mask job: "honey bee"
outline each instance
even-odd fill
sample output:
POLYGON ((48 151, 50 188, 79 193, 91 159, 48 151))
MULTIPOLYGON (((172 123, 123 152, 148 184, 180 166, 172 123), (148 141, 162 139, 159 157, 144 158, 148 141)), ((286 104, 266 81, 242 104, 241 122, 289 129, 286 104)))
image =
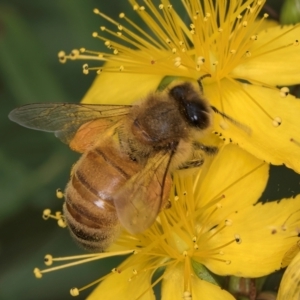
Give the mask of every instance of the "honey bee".
POLYGON ((64 194, 65 200, 63 207, 64 215, 72 236, 80 245, 91 251, 103 251, 115 241, 123 228, 133 234, 143 232, 153 224, 160 211, 168 206, 168 198, 172 183, 171 172, 179 168, 187 168, 202 165, 204 155, 199 155, 199 151, 213 153, 217 150, 214 146, 206 146, 196 141, 212 126, 212 114, 215 108, 210 106, 203 95, 200 78, 197 84, 190 82, 177 82, 160 91, 153 92, 133 105, 105 105, 58 103, 42 104, 30 104, 15 109, 8 115, 11 120, 23 126, 33 129, 51 132, 73 150, 83 154, 71 170, 71 177, 64 194))

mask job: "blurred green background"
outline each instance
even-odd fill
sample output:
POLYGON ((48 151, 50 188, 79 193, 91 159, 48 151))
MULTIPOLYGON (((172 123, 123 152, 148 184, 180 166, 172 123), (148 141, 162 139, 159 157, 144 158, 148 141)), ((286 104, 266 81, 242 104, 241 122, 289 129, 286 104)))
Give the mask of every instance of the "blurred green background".
MULTIPOLYGON (((105 50, 102 43, 92 38, 92 32, 98 30, 103 21, 91 11, 97 7, 117 20, 119 12, 124 11, 130 15, 132 11, 127 2, 118 0, 103 1, 97 0, 61 0, 57 1, 21 0, 0 0, 0 123, 1 127, 0 136, 0 266, 0 299, 8 300, 13 299, 31 300, 40 299, 71 299, 69 289, 74 286, 80 287, 98 278, 117 265, 119 261, 96 262, 47 274, 40 280, 35 278, 32 271, 34 267, 44 268, 43 259, 45 254, 50 253, 55 256, 64 256, 83 252, 72 241, 67 230, 59 228, 54 221, 41 219, 43 208, 49 208, 53 211, 61 210, 62 200, 56 199, 55 190, 64 187, 68 180, 71 166, 79 156, 70 150, 52 135, 23 128, 9 121, 7 117, 10 110, 24 104, 36 102, 79 102, 89 87, 94 77, 93 73, 87 76, 82 74, 82 62, 69 62, 63 65, 58 62, 57 53, 61 50, 68 52, 74 48, 84 47, 90 49, 105 50)), ((281 168, 274 168, 274 178, 265 194, 264 199, 274 199, 299 193, 299 177, 281 168), (294 180, 295 187, 288 186, 284 187, 282 181, 284 171, 294 180), (282 195, 274 194, 274 185, 278 186, 280 181, 282 195)), ((274 9, 275 17, 282 1, 268 1, 268 7, 274 9)), ((80 295, 77 299, 84 299, 92 290, 80 295)))
MULTIPOLYGON (((69 289, 74 286, 80 287, 98 278, 112 268, 113 261, 107 268, 101 261, 44 275, 42 279, 37 280, 32 273, 34 267, 44 268, 43 259, 45 254, 50 253, 55 256, 62 256, 83 253, 72 241, 67 230, 59 228, 53 220, 44 221, 41 216, 44 208, 49 208, 53 211, 61 210, 62 200, 56 199, 55 192, 57 188, 64 188, 68 180, 71 166, 80 157, 51 134, 29 130, 9 121, 7 117, 10 110, 24 104, 36 102, 79 102, 93 80, 95 74, 82 75, 82 61, 63 64, 58 63, 57 53, 61 50, 68 52, 75 48, 83 47, 100 50, 103 43, 92 38, 92 32, 97 31, 103 22, 92 11, 96 6, 117 19, 119 12, 128 7, 126 1, 111 0, 106 2, 93 0, 61 0, 57 1, 19 0, 0 0, 0 122, 1 126, 0 173, 0 299, 73 299, 69 294, 69 289)), ((91 289, 76 298, 84 299, 91 289)))

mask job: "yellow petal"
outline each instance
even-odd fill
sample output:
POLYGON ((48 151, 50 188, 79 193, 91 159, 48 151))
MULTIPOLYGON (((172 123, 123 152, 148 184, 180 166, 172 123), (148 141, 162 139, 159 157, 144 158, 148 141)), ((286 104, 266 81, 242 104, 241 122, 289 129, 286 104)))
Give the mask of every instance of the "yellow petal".
POLYGON ((280 287, 278 294, 277 300, 299 300, 300 298, 300 252, 299 252, 288 267, 285 272, 281 282, 280 287))
POLYGON ((231 71, 230 75, 237 78, 241 78, 246 80, 273 85, 291 85, 299 83, 300 73, 300 57, 299 53, 300 49, 299 41, 300 35, 300 28, 299 24, 295 26, 281 26, 273 27, 259 33, 257 41, 254 42, 252 47, 248 50, 251 52, 251 56, 231 71), (298 39, 298 43, 294 42, 298 39))
POLYGON ((246 206, 252 205, 257 202, 265 187, 269 176, 269 165, 258 159, 249 153, 235 145, 229 144, 219 150, 219 153, 209 161, 202 166, 202 171, 195 184, 194 198, 197 199, 199 207, 204 207, 210 203, 214 199, 219 199, 219 202, 222 203, 223 208, 228 207, 230 208, 234 206, 236 210, 246 206))
MULTIPOLYGON (((300 222, 300 194, 294 199, 284 199, 279 202, 273 202, 248 206, 239 210, 231 209, 224 207, 224 222, 210 232, 212 233, 220 231, 200 247, 202 251, 209 251, 209 249, 216 249, 216 260, 209 258, 198 261, 215 273, 221 275, 233 275, 241 277, 260 277, 280 269, 283 258, 286 252, 297 242, 300 222), (224 229, 219 230, 224 224, 224 229)), ((251 189, 251 184, 245 192, 245 195, 251 189)), ((243 201, 242 197, 239 201, 243 201)))
POLYGON ((134 74, 112 73, 102 73, 96 77, 91 87, 82 99, 81 103, 104 104, 131 104, 136 101, 146 96, 150 91, 155 91, 162 79, 162 76, 141 74, 134 74))
MULTIPOLYGON (((171 267, 166 269, 164 278, 162 284, 162 300, 177 300, 190 299, 183 297, 185 291, 184 290, 184 279, 183 281, 184 268, 183 264, 179 264, 175 267, 171 267)), ((222 289, 218 286, 210 283, 204 280, 200 280, 195 274, 191 274, 192 279, 191 282, 191 289, 192 299, 211 300, 234 300, 234 297, 226 291, 222 289)))
POLYGON ((119 273, 117 272, 113 273, 98 286, 89 296, 86 300, 100 300, 98 299, 113 300, 127 299, 134 300, 136 299, 141 300, 154 300, 155 298, 153 291, 151 287, 151 281, 152 271, 144 271, 133 276, 133 269, 135 268, 138 270, 144 267, 140 265, 136 266, 132 265, 132 268, 127 269, 119 273))
POLYGON ((214 84, 205 87, 205 93, 212 104, 238 122, 241 125, 236 125, 220 116, 219 114, 215 114, 215 121, 214 123, 215 131, 222 134, 222 139, 230 139, 244 149, 259 158, 275 165, 279 165, 284 164, 300 174, 300 101, 294 97, 290 95, 284 98, 281 97, 279 91, 262 87, 235 82, 227 80, 222 80, 220 84, 219 94, 216 91, 218 87, 214 84), (278 122, 281 122, 280 126, 278 122))

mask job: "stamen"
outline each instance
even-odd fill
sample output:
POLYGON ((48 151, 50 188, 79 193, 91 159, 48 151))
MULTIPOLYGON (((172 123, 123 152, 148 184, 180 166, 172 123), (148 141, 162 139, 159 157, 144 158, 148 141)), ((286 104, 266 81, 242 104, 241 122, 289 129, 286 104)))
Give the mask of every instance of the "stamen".
POLYGON ((191 272, 192 274, 191 262, 190 257, 186 256, 184 262, 184 291, 191 291, 192 286, 191 281, 191 272))
POLYGON ((80 295, 79 294, 79 292, 78 288, 74 287, 75 288, 70 289, 70 295, 75 297, 76 296, 80 295))
POLYGON ((185 291, 183 294, 182 298, 184 299, 182 300, 192 300, 192 295, 190 291, 185 291))
POLYGON ((49 266, 52 265, 53 261, 53 259, 52 255, 49 254, 44 257, 44 261, 45 265, 49 266))
POLYGON ((35 268, 33 272, 34 272, 35 277, 39 279, 42 278, 42 274, 40 270, 37 268, 35 268))
POLYGON ((48 220, 50 218, 56 220, 59 227, 65 228, 67 225, 66 221, 65 221, 64 217, 60 211, 56 212, 55 215, 51 214, 51 210, 49 209, 45 209, 43 212, 42 218, 45 220, 48 220))
POLYGON ((276 117, 274 118, 272 123, 274 127, 277 127, 281 125, 282 121, 280 117, 276 117))
POLYGON ((59 187, 56 191, 56 197, 60 199, 64 198, 64 194, 60 188, 59 187))
POLYGON ((237 244, 241 244, 242 242, 242 238, 241 240, 240 236, 241 235, 235 234, 234 238, 235 236, 235 240, 237 244))
POLYGON ((289 93, 289 88, 287 87, 282 87, 280 90, 280 96, 283 98, 287 97, 289 93))
MULTIPOLYGON (((249 84, 245 84, 242 86, 245 88, 241 90, 251 99, 251 100, 268 118, 272 121, 273 125, 273 126, 278 126, 281 124, 275 125, 278 123, 279 119, 282 120, 278 117, 277 116, 278 120, 276 119, 274 123, 274 118, 264 109, 252 95, 248 93, 246 89, 248 85, 249 84)), ((231 78, 228 78, 230 81, 236 85, 240 85, 236 81, 231 78)))
POLYGON ((74 262, 68 263, 58 266, 42 270, 37 269, 34 269, 34 273, 37 275, 46 273, 74 266, 93 261, 109 257, 117 256, 121 256, 125 255, 132 254, 132 250, 123 250, 125 251, 114 252, 110 252, 98 253, 81 255, 75 256, 56 258, 54 258, 50 255, 49 254, 45 256, 45 260, 44 260, 46 265, 50 265, 55 261, 56 261, 79 260, 74 262))

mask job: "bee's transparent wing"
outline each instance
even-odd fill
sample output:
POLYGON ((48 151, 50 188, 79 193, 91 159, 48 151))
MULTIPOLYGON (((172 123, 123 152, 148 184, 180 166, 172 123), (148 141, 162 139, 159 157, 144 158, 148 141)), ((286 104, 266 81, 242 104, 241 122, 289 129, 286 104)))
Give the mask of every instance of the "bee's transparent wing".
POLYGON ((113 197, 114 203, 121 223, 131 234, 143 232, 153 224, 160 211, 165 205, 168 199, 171 186, 171 178, 168 169, 172 157, 172 153, 166 153, 164 154, 158 154, 149 159, 145 167, 139 172, 129 179, 126 183, 113 197))
POLYGON ((57 137, 65 143, 68 144, 72 141, 78 129, 85 123, 96 120, 104 120, 104 122, 100 122, 97 128, 98 132, 103 132, 110 126, 127 115, 129 110, 133 106, 119 105, 105 105, 83 104, 61 103, 38 103, 36 104, 31 104, 22 106, 11 111, 9 115, 9 119, 25 127, 41 131, 54 132, 56 137, 57 137))

